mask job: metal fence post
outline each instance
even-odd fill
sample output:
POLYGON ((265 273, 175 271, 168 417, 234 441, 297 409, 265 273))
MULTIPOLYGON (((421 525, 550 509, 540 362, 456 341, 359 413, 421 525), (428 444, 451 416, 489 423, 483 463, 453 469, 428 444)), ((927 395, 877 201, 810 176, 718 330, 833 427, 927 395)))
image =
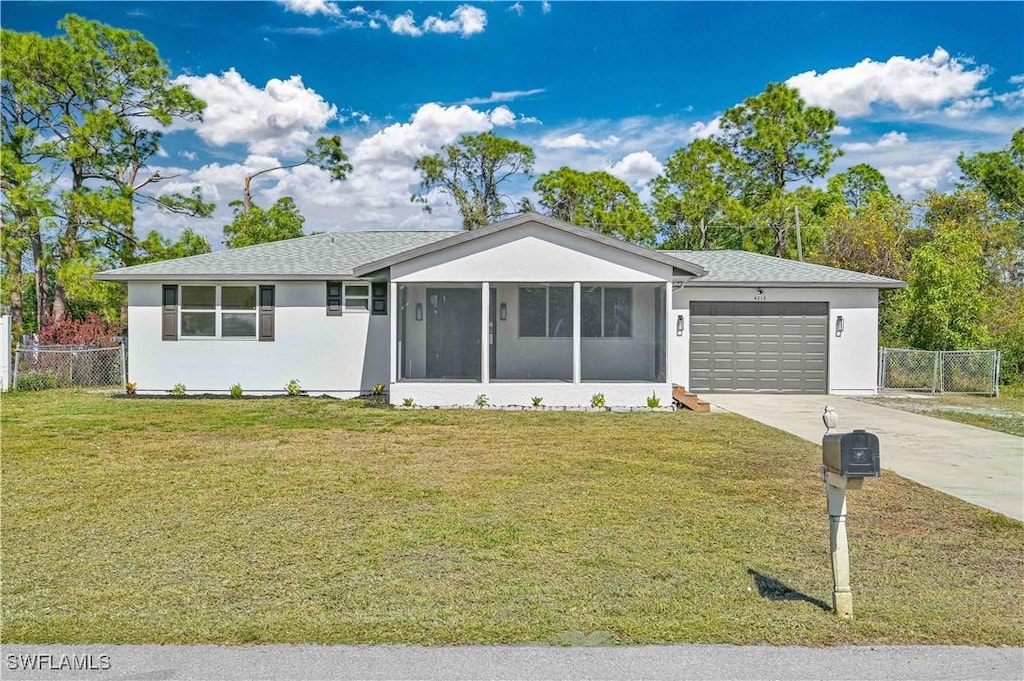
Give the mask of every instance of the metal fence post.
POLYGON ((937 387, 941 393, 942 380, 941 351, 937 351, 933 356, 933 369, 932 394, 935 394, 937 387))
POLYGON ((15 360, 13 373, 11 391, 17 391, 18 387, 18 383, 19 367, 21 351, 21 345, 19 342, 15 349, 15 360))
POLYGON ((993 365, 993 376, 994 396, 999 397, 999 381, 1001 357, 1001 352, 998 350, 993 351, 995 355, 993 365))
POLYGON ((121 385, 122 391, 126 391, 127 378, 126 357, 125 346, 123 342, 119 346, 120 350, 121 374, 121 385))

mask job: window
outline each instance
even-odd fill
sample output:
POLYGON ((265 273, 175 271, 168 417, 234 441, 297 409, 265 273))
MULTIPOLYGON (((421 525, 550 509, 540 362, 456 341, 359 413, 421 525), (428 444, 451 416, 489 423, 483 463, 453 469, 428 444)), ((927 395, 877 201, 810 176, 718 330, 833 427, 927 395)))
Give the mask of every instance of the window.
POLYGON ((222 286, 221 291, 221 337, 248 338, 256 338, 256 287, 250 286, 222 286))
MULTIPOLYGON (((180 290, 180 320, 181 338, 224 338, 255 339, 257 335, 257 287, 245 285, 181 285, 180 290)), ((165 288, 165 303, 168 295, 165 288)), ((165 329, 165 337, 170 338, 165 329)), ((261 287, 269 290, 273 287, 261 287)))
POLYGON ((181 286, 181 337, 216 337, 216 286, 181 286))
POLYGON ((344 284, 344 308, 347 310, 354 310, 369 311, 370 307, 370 284, 350 283, 344 284))
POLYGON ((572 337, 572 321, 573 291, 571 287, 520 287, 518 291, 519 337, 572 337))
POLYGON ((632 288, 587 287, 582 290, 581 309, 581 333, 583 337, 594 338, 602 337, 611 338, 628 338, 632 336, 632 288))

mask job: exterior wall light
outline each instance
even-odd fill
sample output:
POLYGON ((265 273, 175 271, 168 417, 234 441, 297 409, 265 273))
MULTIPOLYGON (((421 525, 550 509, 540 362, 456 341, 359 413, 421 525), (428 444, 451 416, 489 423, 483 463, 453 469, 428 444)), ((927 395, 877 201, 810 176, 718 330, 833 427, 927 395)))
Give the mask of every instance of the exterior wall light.
POLYGON ((835 327, 835 337, 841 337, 843 333, 844 329, 844 319, 842 315, 836 316, 835 327))
POLYGON ((418 302, 415 307, 415 317, 416 321, 423 321, 423 304, 418 302))
POLYGON ((503 321, 507 320, 508 315, 507 304, 503 302, 499 304, 499 318, 503 321))
POLYGON ((682 336, 684 332, 685 328, 684 315, 677 315, 676 332, 676 336, 682 336))

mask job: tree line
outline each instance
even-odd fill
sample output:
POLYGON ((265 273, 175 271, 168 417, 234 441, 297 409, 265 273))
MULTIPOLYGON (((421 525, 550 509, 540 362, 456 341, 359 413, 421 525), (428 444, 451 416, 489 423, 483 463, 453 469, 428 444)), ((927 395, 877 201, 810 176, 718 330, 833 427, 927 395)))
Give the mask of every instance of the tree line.
MULTIPOLYGON (((1024 373, 1024 128, 1015 132, 1003 150, 958 157, 960 176, 956 189, 910 202, 893 192, 880 171, 862 163, 835 174, 831 168, 843 152, 831 140, 839 121, 833 111, 807 105, 796 89, 775 83, 724 113, 714 134, 676 149, 650 184, 651 203, 645 204, 629 184, 607 172, 563 167, 532 177, 536 154, 527 144, 490 133, 467 135, 414 162, 421 182, 410 198, 428 210, 441 199, 456 206, 465 229, 476 229, 515 212, 533 210, 640 245, 668 249, 741 249, 907 280, 908 289, 883 292, 880 304, 882 344, 937 349, 996 347, 1003 351, 1004 376, 1017 381, 1024 373), (532 178, 533 198, 513 199, 509 190, 532 178)), ((31 332, 99 314, 116 326, 124 319, 125 287, 91 280, 95 271, 208 252, 211 244, 190 228, 173 241, 152 230, 140 236, 134 223, 140 207, 200 218, 210 217, 214 208, 195 187, 189 193, 160 192, 161 183, 175 179, 150 168, 161 151, 162 134, 173 124, 201 122, 205 104, 182 85, 172 83, 166 62, 141 34, 69 15, 59 23, 60 34, 50 38, 4 30, 2 89, 2 295, 17 332, 31 332)), ((339 136, 322 137, 297 160, 251 171, 243 180, 231 223, 223 227, 224 244, 230 248, 302 236, 305 219, 290 196, 265 209, 252 201, 252 182, 269 173, 308 164, 323 169, 333 181, 344 181, 352 169, 339 136)))

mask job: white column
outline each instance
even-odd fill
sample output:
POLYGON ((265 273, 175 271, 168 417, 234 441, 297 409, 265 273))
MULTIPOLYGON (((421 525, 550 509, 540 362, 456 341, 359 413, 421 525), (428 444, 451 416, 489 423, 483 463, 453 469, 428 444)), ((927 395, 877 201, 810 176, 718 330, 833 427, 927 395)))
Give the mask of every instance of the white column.
POLYGON ((490 343, 490 283, 485 281, 481 285, 482 296, 481 349, 481 383, 488 384, 490 380, 489 367, 490 343))
POLYGON ((674 340, 676 336, 676 318, 678 314, 673 308, 672 287, 672 282, 668 281, 665 285, 665 301, 663 307, 664 313, 666 317, 665 324, 664 353, 665 381, 670 384, 673 384, 674 370, 674 365, 673 360, 675 353, 673 352, 674 340))
POLYGON ((577 384, 581 382, 581 283, 577 281, 573 283, 573 383, 577 384))
POLYGON ((398 284, 394 282, 390 282, 389 287, 389 319, 390 331, 389 335, 390 343, 390 384, 397 383, 399 372, 400 353, 398 351, 399 344, 398 333, 398 315, 403 313, 399 305, 398 284))

